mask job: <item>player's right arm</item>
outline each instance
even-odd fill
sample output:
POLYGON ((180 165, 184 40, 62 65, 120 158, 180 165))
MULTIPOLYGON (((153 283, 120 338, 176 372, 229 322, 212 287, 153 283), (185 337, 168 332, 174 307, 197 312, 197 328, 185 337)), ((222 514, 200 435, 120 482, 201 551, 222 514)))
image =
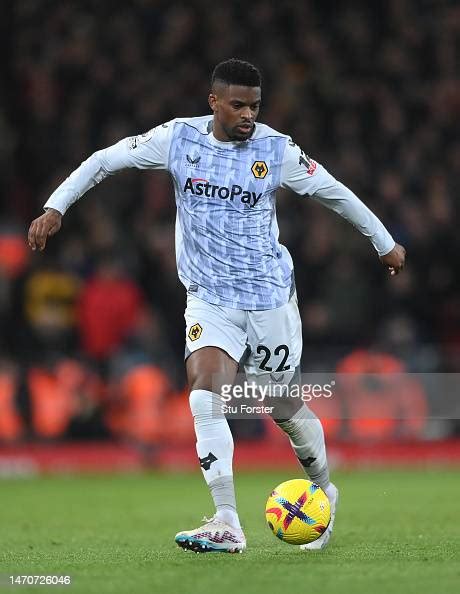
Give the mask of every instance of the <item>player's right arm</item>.
POLYGON ((44 205, 45 213, 31 223, 28 234, 28 241, 32 250, 43 250, 46 245, 47 238, 53 235, 60 229, 62 218, 68 208, 94 186, 110 175, 127 168, 150 169, 167 169, 170 140, 173 125, 173 121, 156 127, 144 134, 123 139, 111 146, 96 152, 83 162, 53 193, 44 205))

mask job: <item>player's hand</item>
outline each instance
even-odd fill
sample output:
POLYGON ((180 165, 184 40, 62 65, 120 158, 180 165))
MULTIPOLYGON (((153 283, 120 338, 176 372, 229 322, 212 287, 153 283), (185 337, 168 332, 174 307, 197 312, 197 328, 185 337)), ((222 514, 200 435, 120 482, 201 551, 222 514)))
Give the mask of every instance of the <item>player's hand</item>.
POLYGON ((54 209, 49 209, 42 215, 31 222, 28 234, 28 243, 32 250, 36 250, 37 248, 41 251, 43 251, 46 245, 47 238, 58 232, 61 227, 62 215, 60 212, 54 209))
POLYGON ((404 247, 398 244, 396 244, 394 248, 387 254, 380 257, 381 262, 386 266, 392 276, 397 275, 404 267, 405 261, 406 251, 404 247))

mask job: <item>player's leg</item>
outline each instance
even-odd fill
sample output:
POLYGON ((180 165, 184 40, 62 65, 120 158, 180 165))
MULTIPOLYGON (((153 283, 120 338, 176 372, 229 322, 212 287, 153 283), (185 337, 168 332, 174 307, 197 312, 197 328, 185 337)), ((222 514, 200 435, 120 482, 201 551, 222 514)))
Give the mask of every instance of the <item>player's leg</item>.
POLYGON ((225 352, 218 348, 212 347, 205 347, 189 355, 186 365, 188 381, 190 388, 190 404, 193 417, 197 441, 196 446, 198 457, 203 474, 211 493, 216 509, 216 517, 237 528, 241 528, 236 508, 236 502, 233 481, 232 463, 234 446, 233 439, 227 420, 221 409, 222 403, 219 394, 222 392, 218 383, 233 385, 238 368, 238 364, 225 352))
POLYGON ((300 383, 300 370, 297 366, 286 390, 288 397, 274 400, 275 407, 271 415, 274 421, 288 436, 292 447, 299 462, 310 479, 319 485, 323 490, 327 489, 330 483, 324 435, 322 424, 313 411, 298 397, 290 397, 289 394, 301 394, 300 383), (299 389, 293 389, 299 385, 299 389))
MULTIPOLYGON (((321 422, 299 397, 291 397, 292 394, 301 394, 301 389, 294 390, 295 382, 301 382, 299 369, 302 346, 301 320, 295 293, 286 305, 276 309, 260 312, 250 312, 248 328, 248 339, 251 349, 251 355, 246 366, 247 376, 261 385, 271 384, 276 395, 276 383, 285 387, 285 397, 272 398, 266 405, 275 406, 271 416, 275 422, 287 435, 296 456, 309 478, 321 486, 328 496, 334 516, 337 497, 337 488, 330 482, 323 428, 321 422)), ((329 539, 333 524, 333 517, 329 529, 316 542, 317 549, 325 545, 329 539)))
MULTIPOLYGON (((321 423, 312 410, 300 400, 295 398, 288 398, 278 402, 273 412, 273 420, 287 435, 296 456, 310 480, 320 485, 325 492, 329 500, 331 508, 331 518, 327 529, 318 539, 307 545, 300 545, 302 550, 315 550, 324 548, 328 543, 331 536, 335 520, 335 515, 338 502, 338 491, 335 485, 330 482, 323 428, 321 423)), ((290 383, 289 390, 301 393, 301 390, 292 390, 300 380, 300 371, 298 367, 290 383)))
POLYGON ((204 478, 210 490, 216 509, 215 516, 198 529, 182 532, 176 535, 176 541, 181 547, 199 552, 217 551, 228 552, 238 552, 244 550, 246 544, 237 513, 232 469, 233 451, 233 438, 227 421, 222 411, 222 402, 219 396, 222 384, 233 385, 238 368, 238 361, 244 351, 246 338, 235 318, 238 314, 193 298, 189 298, 186 312, 187 332, 187 358, 186 365, 188 381, 190 389, 190 406, 193 417, 197 441, 196 448, 204 478))

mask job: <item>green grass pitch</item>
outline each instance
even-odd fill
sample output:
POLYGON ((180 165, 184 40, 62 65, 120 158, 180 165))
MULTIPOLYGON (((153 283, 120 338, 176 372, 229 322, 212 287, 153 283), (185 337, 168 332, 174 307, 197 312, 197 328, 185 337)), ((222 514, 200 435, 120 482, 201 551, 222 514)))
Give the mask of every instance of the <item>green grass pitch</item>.
POLYGON ((6 480, 1 481, 0 534, 0 591, 24 591, 84 593, 187 593, 197 592, 221 594, 243 592, 248 594, 301 592, 367 594, 455 593, 460 591, 460 472, 453 470, 389 470, 335 473, 333 478, 340 489, 341 500, 333 540, 326 551, 306 553, 275 539, 265 524, 264 513, 265 500, 271 489, 280 482, 294 477, 295 473, 236 473, 236 484, 240 513, 248 541, 248 550, 242 555, 215 554, 199 555, 179 549, 173 541, 176 531, 196 527, 204 513, 211 514, 210 498, 200 474, 154 474, 118 476, 55 477, 6 480), (36 586, 5 586, 9 574, 36 575, 70 575, 73 583, 70 587, 36 586))

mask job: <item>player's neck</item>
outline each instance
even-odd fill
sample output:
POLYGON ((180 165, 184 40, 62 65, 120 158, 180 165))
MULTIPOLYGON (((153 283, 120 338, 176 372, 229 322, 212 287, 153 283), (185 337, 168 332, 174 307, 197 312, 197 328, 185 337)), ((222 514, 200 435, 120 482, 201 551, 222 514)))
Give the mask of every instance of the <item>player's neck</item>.
POLYGON ((234 142, 234 139, 230 138, 225 131, 213 117, 213 119, 211 123, 211 132, 216 140, 220 141, 221 142, 234 142))

